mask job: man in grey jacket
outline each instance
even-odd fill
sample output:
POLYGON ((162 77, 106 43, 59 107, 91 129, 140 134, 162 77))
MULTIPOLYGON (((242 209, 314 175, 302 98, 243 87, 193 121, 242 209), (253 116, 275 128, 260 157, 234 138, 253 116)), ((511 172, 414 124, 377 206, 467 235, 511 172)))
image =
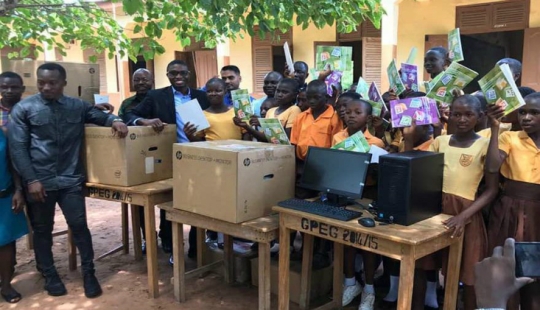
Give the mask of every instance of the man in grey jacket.
POLYGON ((91 236, 87 224, 85 202, 83 187, 85 178, 80 155, 84 134, 85 123, 91 123, 102 126, 112 127, 112 132, 120 138, 126 137, 128 131, 127 126, 116 116, 104 113, 91 105, 79 99, 63 96, 63 90, 66 84, 66 70, 57 63, 45 63, 37 69, 37 82, 39 94, 31 96, 19 102, 11 112, 11 119, 8 125, 9 146, 13 163, 21 177, 27 194, 29 216, 34 232, 34 246, 36 259, 45 278, 45 288, 51 296, 59 296, 68 293, 55 268, 52 251, 52 233, 54 224, 55 206, 59 205, 73 234, 74 240, 80 254, 83 274, 85 295, 89 298, 97 297, 103 292, 96 278, 93 261, 94 255, 91 236))

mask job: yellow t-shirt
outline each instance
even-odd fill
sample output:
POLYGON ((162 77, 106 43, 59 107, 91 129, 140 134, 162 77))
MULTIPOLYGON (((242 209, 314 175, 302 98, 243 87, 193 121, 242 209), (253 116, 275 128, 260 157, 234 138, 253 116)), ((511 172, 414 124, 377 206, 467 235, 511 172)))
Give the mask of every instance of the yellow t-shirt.
POLYGON ((300 108, 298 106, 294 105, 283 111, 278 115, 275 115, 278 108, 279 107, 275 107, 268 110, 266 115, 265 118, 277 118, 281 123, 284 129, 285 128, 292 128, 293 125, 296 118, 301 112, 300 108))
MULTIPOLYGON (((510 123, 500 123, 499 132, 499 137, 500 137, 502 133, 506 132, 511 130, 512 126, 512 124, 510 123)), ((487 128, 477 132, 477 134, 481 136, 489 139, 491 136, 491 128, 487 128)))
POLYGON ((205 138, 207 141, 222 140, 234 139, 238 140, 242 140, 242 129, 234 124, 233 119, 235 116, 234 109, 230 108, 227 112, 221 113, 210 113, 204 110, 203 112, 209 123, 210 127, 204 130, 205 138))
MULTIPOLYGON (((435 139, 431 138, 430 139, 419 145, 413 148, 413 150, 426 151, 428 151, 430 147, 434 140, 435 139)), ((405 150, 405 145, 403 140, 400 144, 399 148, 399 152, 404 152, 405 150)))
POLYGON ((482 137, 478 139, 468 148, 461 148, 450 146, 449 142, 452 135, 438 136, 429 147, 430 151, 435 152, 444 153, 443 192, 465 198, 474 202, 478 187, 484 175, 484 165, 489 143, 490 140, 482 137))
POLYGON ((513 132, 509 131, 500 135, 499 140, 499 149, 503 151, 508 155, 506 159, 502 164, 501 169, 501 174, 505 177, 512 180, 536 184, 540 184, 540 150, 526 132, 522 131, 513 132))

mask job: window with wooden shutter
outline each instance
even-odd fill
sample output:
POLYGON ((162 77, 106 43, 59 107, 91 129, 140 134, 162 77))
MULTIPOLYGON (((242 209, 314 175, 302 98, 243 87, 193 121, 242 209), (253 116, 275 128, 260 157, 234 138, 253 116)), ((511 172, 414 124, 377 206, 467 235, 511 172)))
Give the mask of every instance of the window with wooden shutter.
POLYGON ((352 41, 360 41, 362 38, 362 26, 360 25, 359 24, 355 30, 349 33, 341 33, 337 32, 337 40, 341 42, 352 41))
POLYGON ((267 73, 273 70, 273 65, 272 61, 273 57, 271 44, 266 46, 259 46, 253 47, 253 65, 254 93, 263 93, 264 78, 267 73))
POLYGON ((359 25, 356 30, 350 33, 339 33, 338 31, 336 36, 338 41, 341 42, 357 41, 361 41, 363 37, 381 37, 381 29, 376 28, 371 21, 367 20, 359 25))
POLYGON ((474 34, 492 32, 518 30, 528 28, 530 7, 530 0, 513 0, 501 2, 491 3, 478 5, 460 6, 456 7, 456 27, 460 29, 462 34, 474 34))
POLYGON ((361 26, 362 30, 362 37, 370 37, 379 38, 383 35, 381 35, 381 30, 380 28, 378 29, 374 26, 372 22, 368 20, 369 21, 364 21, 361 26))
POLYGON ((490 31, 491 19, 491 7, 489 3, 484 5, 478 5, 470 6, 456 7, 456 27, 460 29, 461 33, 481 33, 490 31))
POLYGON ((381 84, 381 52, 382 54, 381 45, 381 38, 365 37, 362 40, 362 76, 368 84, 375 82, 379 88, 381 84))
POLYGON ((523 29, 528 28, 529 24, 528 22, 529 18, 530 1, 514 1, 498 3, 493 3, 493 10, 492 15, 493 27, 495 31, 502 31, 519 30, 523 29))
POLYGON ((292 53, 293 42, 292 29, 284 33, 279 33, 275 38, 270 35, 266 35, 263 39, 258 34, 258 27, 254 27, 256 35, 252 37, 252 52, 253 74, 253 93, 263 94, 264 75, 274 70, 274 55, 272 50, 274 46, 283 48, 284 42, 288 42, 292 53))

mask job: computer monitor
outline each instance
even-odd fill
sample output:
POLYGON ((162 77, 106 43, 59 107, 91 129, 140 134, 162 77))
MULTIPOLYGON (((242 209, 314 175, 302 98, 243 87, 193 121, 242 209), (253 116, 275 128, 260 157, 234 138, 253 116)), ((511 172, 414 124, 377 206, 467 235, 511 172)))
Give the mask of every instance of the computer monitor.
POLYGON ((310 147, 305 161, 304 170, 300 182, 300 186, 307 189, 316 190, 328 194, 329 198, 338 199, 341 197, 358 199, 363 197, 362 196, 369 165, 371 160, 372 154, 324 148, 310 147))

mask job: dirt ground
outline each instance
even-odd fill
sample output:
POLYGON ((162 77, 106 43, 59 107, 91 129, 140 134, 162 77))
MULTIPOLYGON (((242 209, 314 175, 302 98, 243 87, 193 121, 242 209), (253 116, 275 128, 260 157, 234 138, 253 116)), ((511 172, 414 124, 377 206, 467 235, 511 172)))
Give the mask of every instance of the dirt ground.
MULTIPOLYGON (((256 287, 245 285, 226 285, 220 275, 212 274, 200 279, 192 279, 187 281, 187 302, 179 304, 174 301, 173 287, 170 281, 172 274, 172 268, 168 263, 168 255, 158 248, 160 283, 160 298, 153 300, 148 298, 147 287, 146 260, 138 262, 134 260, 132 246, 130 242, 130 254, 126 255, 119 252, 96 262, 97 276, 101 283, 104 292, 102 296, 96 299, 87 299, 82 288, 82 278, 79 271, 69 272, 66 235, 53 238, 53 250, 57 268, 68 290, 68 295, 60 297, 51 297, 43 290, 44 280, 36 270, 33 251, 27 249, 26 237, 19 240, 17 246, 17 259, 16 274, 12 284, 24 297, 18 304, 9 304, 0 300, 0 309, 76 310, 81 309, 163 309, 258 309, 258 292, 256 287)), ((119 203, 88 199, 87 204, 89 226, 92 234, 96 258, 121 244, 121 220, 119 203)), ((61 211, 57 208, 55 231, 65 229, 66 225, 61 211)), ((196 261, 186 259, 188 271, 196 266, 196 261)), ((272 309, 277 309, 277 296, 272 296, 272 309)), ((291 309, 298 309, 296 305, 291 304, 291 309)))

